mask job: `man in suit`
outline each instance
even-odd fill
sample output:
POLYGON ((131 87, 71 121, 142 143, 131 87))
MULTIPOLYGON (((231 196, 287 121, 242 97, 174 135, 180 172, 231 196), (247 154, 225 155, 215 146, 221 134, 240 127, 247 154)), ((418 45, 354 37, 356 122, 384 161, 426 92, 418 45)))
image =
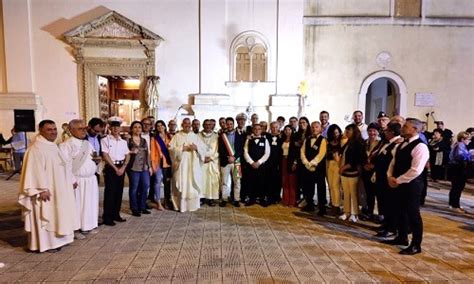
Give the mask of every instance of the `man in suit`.
POLYGON ((391 244, 400 245, 408 245, 408 231, 410 227, 412 231, 412 240, 409 246, 401 251, 400 254, 407 255, 413 255, 421 252, 421 245, 423 233, 423 224, 419 209, 423 186, 422 175, 423 170, 429 158, 429 151, 427 145, 423 143, 419 137, 419 133, 422 128, 422 124, 420 120, 413 118, 407 118, 405 123, 402 128, 401 134, 405 141, 396 148, 395 153, 387 172, 389 186, 400 192, 402 216, 398 228, 398 236, 393 240, 391 244))
POLYGON ((236 207, 240 207, 241 172, 241 159, 243 154, 244 136, 238 134, 236 129, 234 129, 234 120, 231 116, 226 119, 226 131, 220 134, 218 140, 218 148, 221 176, 221 191, 222 199, 219 205, 224 208, 229 200, 232 183, 233 181, 233 205, 236 207))

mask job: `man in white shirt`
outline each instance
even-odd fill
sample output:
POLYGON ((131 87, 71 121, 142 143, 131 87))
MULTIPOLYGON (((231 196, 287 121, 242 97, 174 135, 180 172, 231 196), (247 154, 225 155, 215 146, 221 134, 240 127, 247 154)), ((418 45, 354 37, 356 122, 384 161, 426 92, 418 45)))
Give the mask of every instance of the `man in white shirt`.
POLYGON ((421 174, 429 158, 429 151, 427 145, 423 143, 418 134, 422 128, 422 124, 420 120, 413 118, 407 118, 405 123, 402 128, 401 133, 402 137, 405 138, 405 142, 399 144, 396 150, 387 172, 389 186, 400 191, 401 197, 401 209, 402 214, 398 230, 398 235, 393 244, 406 245, 408 242, 408 228, 412 229, 412 240, 410 246, 400 252, 400 254, 409 255, 413 255, 421 252, 421 246, 423 231, 423 224, 419 209, 423 183, 421 174))
POLYGON ((358 126, 359 129, 364 140, 368 139, 368 129, 367 131, 368 126, 363 122, 364 118, 363 112, 359 110, 357 110, 353 112, 353 121, 356 126, 358 126))
POLYGON ((120 129, 121 121, 117 120, 113 120, 109 122, 111 134, 101 140, 101 145, 103 158, 106 163, 104 170, 104 179, 105 183, 104 194, 104 203, 103 224, 111 226, 115 225, 114 221, 123 222, 127 221, 120 216, 120 212, 123 192, 125 171, 130 158, 127 142, 120 137, 120 129))

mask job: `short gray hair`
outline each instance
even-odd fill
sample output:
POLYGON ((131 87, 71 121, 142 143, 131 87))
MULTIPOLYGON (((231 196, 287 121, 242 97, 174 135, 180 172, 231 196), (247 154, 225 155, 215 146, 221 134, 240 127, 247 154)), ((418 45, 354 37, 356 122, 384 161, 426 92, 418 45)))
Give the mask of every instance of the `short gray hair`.
POLYGON ((422 124, 421 120, 420 120, 416 118, 406 118, 405 123, 410 122, 415 128, 418 133, 421 132, 422 128, 422 124))
POLYGON ((78 125, 82 123, 83 124, 85 124, 84 120, 80 119, 74 119, 70 121, 68 125, 69 130, 70 129, 74 128, 78 125))

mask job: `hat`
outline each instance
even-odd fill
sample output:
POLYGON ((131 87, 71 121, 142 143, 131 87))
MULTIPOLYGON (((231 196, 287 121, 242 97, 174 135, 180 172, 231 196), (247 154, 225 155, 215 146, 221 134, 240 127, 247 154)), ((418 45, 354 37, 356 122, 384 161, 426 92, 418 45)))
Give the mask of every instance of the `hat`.
POLYGON ((236 120, 242 119, 247 120, 247 115, 244 113, 240 113, 236 116, 236 120))
POLYGON ((384 117, 388 118, 388 117, 385 112, 381 111, 380 111, 377 117, 377 119, 384 118, 384 117))
POLYGON ((120 117, 116 116, 112 117, 111 116, 108 120, 108 122, 111 128, 112 127, 120 127, 123 121, 120 117))
POLYGON ((367 130, 371 129, 375 129, 375 130, 379 131, 380 127, 378 123, 374 122, 373 122, 369 124, 367 128, 367 130))

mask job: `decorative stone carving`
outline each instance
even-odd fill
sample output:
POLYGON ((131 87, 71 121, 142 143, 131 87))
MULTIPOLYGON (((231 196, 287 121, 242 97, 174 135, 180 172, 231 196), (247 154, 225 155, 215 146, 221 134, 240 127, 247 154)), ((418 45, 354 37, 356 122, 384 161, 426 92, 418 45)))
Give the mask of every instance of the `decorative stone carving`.
POLYGON ((391 61, 392 57, 390 53, 386 51, 382 51, 377 55, 376 60, 377 65, 382 68, 385 69, 387 68, 391 61))
MULTIPOLYGON (((92 117, 98 117, 107 111, 99 98, 98 76, 129 76, 138 77, 143 81, 147 76, 155 75, 155 49, 163 39, 159 36, 116 12, 112 11, 106 14, 79 26, 63 34, 65 41, 73 47, 73 52, 77 65, 78 83, 80 99, 80 109, 81 117, 88 119, 92 117), (130 54, 122 51, 132 49, 143 54, 143 58, 130 58, 130 54), (107 49, 106 53, 97 51, 107 49)), ((142 115, 147 111, 146 96, 141 83, 140 92, 142 115)))

